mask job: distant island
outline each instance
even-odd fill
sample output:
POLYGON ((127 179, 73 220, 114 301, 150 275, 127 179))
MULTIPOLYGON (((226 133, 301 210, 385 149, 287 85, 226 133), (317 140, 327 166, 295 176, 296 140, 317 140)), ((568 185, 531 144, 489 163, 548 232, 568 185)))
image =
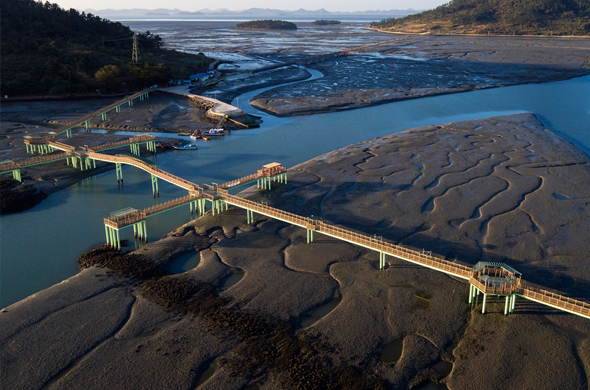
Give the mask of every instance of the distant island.
POLYGON ((311 23, 314 25, 337 25, 341 24, 341 21, 337 20, 317 20, 311 23))
POLYGON ((289 22, 281 20, 255 20, 239 23, 236 26, 237 29, 261 29, 284 30, 296 30, 297 28, 296 24, 289 22))
POLYGON ((521 35, 590 35, 590 2, 561 0, 552 1, 538 0, 453 0, 434 9, 397 19, 391 18, 372 23, 371 27, 381 31, 415 33, 447 33, 521 35))
POLYGON ((97 90, 101 93, 117 93, 137 90, 156 84, 160 85, 174 78, 187 78, 192 74, 206 70, 213 61, 202 54, 196 55, 164 49, 162 38, 147 31, 136 35, 138 50, 136 61, 132 60, 134 33, 129 27, 97 16, 90 13, 80 12, 74 9, 64 10, 57 4, 39 2, 32 0, 3 0, 0 4, 2 42, 0 56, 2 75, 0 86, 1 96, 43 96, 47 95, 62 96, 96 94, 97 90))

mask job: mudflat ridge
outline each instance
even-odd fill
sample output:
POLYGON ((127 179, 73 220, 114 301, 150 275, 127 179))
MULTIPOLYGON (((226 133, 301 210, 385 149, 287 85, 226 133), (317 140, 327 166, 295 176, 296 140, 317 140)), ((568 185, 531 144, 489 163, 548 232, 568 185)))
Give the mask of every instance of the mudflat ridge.
MULTIPOLYGON (((84 270, 75 277, 9 307, 0 313, 0 363, 9 369, 0 371, 0 381, 10 387, 87 388, 165 388, 242 389, 317 388, 317 384, 332 383, 324 388, 418 388, 432 382, 453 389, 538 388, 542 389, 587 388, 590 369, 590 331, 588 320, 518 299, 515 314, 503 317, 504 300, 490 300, 487 315, 481 315, 481 305, 470 310, 467 300, 468 284, 434 271, 389 258, 387 270, 378 270, 378 254, 318 234, 312 244, 307 244, 304 230, 258 216, 255 223, 248 226, 243 210, 232 209, 218 216, 208 214, 131 253, 121 254, 102 248, 84 255, 79 261, 84 270), (170 266, 190 253, 198 257, 198 265, 181 274, 169 274, 170 266)), ((273 191, 246 190, 245 196, 302 215, 320 217, 324 220, 474 265, 478 260, 503 261, 521 271, 527 279, 576 297, 588 297, 589 269, 590 168, 588 155, 543 126, 531 113, 411 129, 336 150, 291 168, 288 186, 275 185, 273 191)))

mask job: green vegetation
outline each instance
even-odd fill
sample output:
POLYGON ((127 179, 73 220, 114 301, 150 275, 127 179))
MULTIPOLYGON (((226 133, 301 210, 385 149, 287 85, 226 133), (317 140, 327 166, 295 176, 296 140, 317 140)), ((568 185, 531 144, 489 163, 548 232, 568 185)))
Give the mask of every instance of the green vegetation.
POLYGON ((383 30, 406 32, 422 32, 431 31, 437 33, 451 32, 462 33, 485 33, 517 35, 527 34, 562 35, 590 35, 590 2, 586 0, 453 0, 432 10, 398 19, 391 18, 372 23, 371 27, 383 30))
POLYGON ((140 89, 151 85, 164 83, 175 77, 186 77, 190 74, 205 70, 213 60, 201 54, 197 56, 164 49, 162 39, 148 31, 137 35, 143 62, 131 63, 133 32, 127 26, 73 9, 67 11, 52 3, 29 0, 4 0, 0 2, 1 20, 1 74, 0 87, 2 96, 64 95, 96 93, 97 88, 101 93, 122 92, 140 89))
POLYGON ((317 20, 311 23, 314 25, 337 25, 341 24, 341 21, 337 20, 317 20))
POLYGON ((292 30, 296 30, 297 26, 293 23, 285 21, 279 20, 255 20, 253 21, 249 21, 240 23, 236 25, 236 28, 241 29, 275 29, 292 30))

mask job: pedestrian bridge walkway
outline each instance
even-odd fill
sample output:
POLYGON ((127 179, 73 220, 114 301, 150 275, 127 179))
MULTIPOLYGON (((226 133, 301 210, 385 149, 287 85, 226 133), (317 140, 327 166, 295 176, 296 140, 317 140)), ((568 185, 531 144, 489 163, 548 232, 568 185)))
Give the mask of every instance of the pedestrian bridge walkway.
POLYGON ((126 104, 133 107, 133 100, 138 99, 143 100, 149 96, 149 89, 145 89, 145 90, 138 92, 112 104, 80 118, 73 122, 67 125, 65 125, 59 128, 53 133, 57 135, 65 133, 68 138, 72 137, 72 129, 76 127, 84 125, 87 131, 90 129, 90 121, 94 118, 100 115, 102 120, 106 121, 108 112, 114 110, 118 113, 121 112, 121 107, 126 104))
MULTIPOLYGON (((424 250, 420 251, 394 244, 374 235, 357 232, 310 218, 304 217, 230 194, 220 186, 204 185, 200 187, 192 183, 192 188, 186 196, 142 210, 136 210, 126 213, 115 213, 104 220, 107 243, 120 249, 120 241, 119 230, 133 225, 135 236, 146 240, 147 236, 146 220, 149 216, 189 204, 191 212, 196 211, 200 217, 206 212, 206 202, 210 202, 213 215, 227 210, 229 205, 247 210, 247 223, 253 223, 255 219, 254 213, 307 229, 307 242, 311 244, 314 239, 314 234, 322 234, 375 251, 380 254, 379 269, 385 269, 387 264, 387 256, 393 257, 470 282, 469 303, 477 302, 478 296, 483 293, 483 302, 482 313, 486 312, 487 296, 506 296, 505 315, 514 312, 517 297, 524 298, 590 319, 590 304, 531 286, 521 279, 520 273, 502 263, 479 263, 474 267, 455 261, 448 261, 424 250)), ((250 175, 237 181, 248 180, 252 183, 260 177, 260 171, 255 175, 250 175)), ((277 175, 283 175, 282 169, 276 169, 277 175)))

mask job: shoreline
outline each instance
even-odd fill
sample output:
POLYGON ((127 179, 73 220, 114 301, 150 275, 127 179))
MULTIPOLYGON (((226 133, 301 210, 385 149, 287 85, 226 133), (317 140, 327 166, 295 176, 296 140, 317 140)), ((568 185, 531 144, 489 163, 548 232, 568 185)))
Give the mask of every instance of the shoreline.
POLYGON ((448 36, 450 35, 455 36, 478 37, 489 37, 512 38, 517 38, 521 37, 528 38, 547 38, 590 39, 590 35, 542 35, 544 34, 534 35, 520 34, 516 35, 500 34, 480 34, 472 33, 474 34, 462 33, 451 33, 443 34, 428 32, 422 33, 414 32, 392 31, 378 29, 376 28, 368 27, 365 29, 381 33, 389 34, 402 35, 434 36, 448 36))

